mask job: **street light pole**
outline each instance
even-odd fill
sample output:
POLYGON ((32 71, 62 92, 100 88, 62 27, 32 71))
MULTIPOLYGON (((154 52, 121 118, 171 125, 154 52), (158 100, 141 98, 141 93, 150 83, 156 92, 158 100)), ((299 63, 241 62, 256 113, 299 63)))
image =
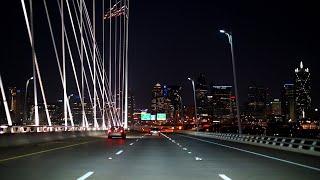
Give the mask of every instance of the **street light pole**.
POLYGON ((230 46, 231 54, 232 58, 233 74, 234 85, 235 89, 236 101, 237 113, 238 129, 239 134, 242 134, 241 122, 240 117, 239 98, 238 92, 237 81, 236 75, 235 62, 233 46, 232 38, 232 34, 231 32, 227 32, 224 30, 220 30, 220 33, 225 34, 228 38, 228 39, 230 46))
POLYGON ((197 116, 197 107, 196 100, 195 87, 195 83, 193 79, 189 78, 187 79, 190 80, 192 84, 193 90, 194 102, 195 116, 196 120, 197 132, 199 131, 199 120, 197 116))
POLYGON ((30 80, 33 80, 33 77, 30 77, 26 82, 25 96, 24 105, 24 119, 27 120, 28 118, 28 116, 26 111, 27 107, 26 109, 27 103, 27 99, 28 91, 28 87, 30 80))

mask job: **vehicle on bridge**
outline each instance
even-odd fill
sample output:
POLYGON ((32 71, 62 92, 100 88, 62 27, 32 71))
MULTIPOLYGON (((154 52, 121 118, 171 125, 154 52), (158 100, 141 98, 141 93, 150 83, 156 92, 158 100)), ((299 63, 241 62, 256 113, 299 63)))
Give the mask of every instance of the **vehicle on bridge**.
POLYGON ((152 135, 156 135, 160 136, 160 129, 156 127, 154 127, 150 129, 149 134, 152 135))
POLYGON ((112 126, 111 128, 107 130, 107 135, 109 139, 110 139, 114 137, 121 137, 123 139, 127 138, 126 137, 126 133, 124 128, 120 126, 112 126))

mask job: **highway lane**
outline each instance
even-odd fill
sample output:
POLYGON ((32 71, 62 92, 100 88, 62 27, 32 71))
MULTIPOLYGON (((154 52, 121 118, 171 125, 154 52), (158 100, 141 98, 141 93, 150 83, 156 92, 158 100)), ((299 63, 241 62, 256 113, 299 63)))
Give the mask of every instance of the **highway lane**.
POLYGON ((319 179, 320 175, 319 171, 308 168, 295 165, 278 160, 268 158, 247 152, 218 145, 222 144, 253 152, 266 154, 268 156, 289 160, 310 166, 318 168, 319 158, 281 151, 271 151, 265 148, 241 146, 211 139, 203 138, 196 139, 190 136, 182 136, 178 134, 170 134, 159 136, 140 135, 128 135, 128 140, 116 139, 109 140, 105 137, 97 138, 90 142, 66 148, 6 161, 0 163, 0 179, 100 179, 145 180, 150 179, 155 180, 171 179, 169 180, 196 179, 238 180, 259 179, 319 179), (317 163, 307 163, 309 160, 317 163), (209 142, 219 143, 213 144, 209 142))
POLYGON ((220 169, 222 173, 227 174, 232 179, 244 179, 242 180, 256 179, 319 179, 320 175, 320 158, 313 156, 265 148, 237 143, 228 142, 209 138, 201 138, 192 136, 176 135, 175 138, 180 144, 186 147, 191 147, 197 152, 203 155, 203 162, 202 167, 210 169, 220 169), (296 164, 291 163, 298 163, 296 164), (308 167, 301 167, 306 166, 308 167))
MULTIPOLYGON (((106 137, 97 137, 84 140, 75 139, 59 141, 63 145, 52 147, 52 143, 45 143, 41 144, 41 151, 35 151, 29 149, 32 148, 39 150, 39 146, 33 146, 21 149, 27 149, 28 153, 21 152, 20 147, 14 155, 11 152, 11 157, 19 157, 22 155, 27 155, 27 156, 15 159, 2 161, 4 159, 0 159, 0 179, 75 179, 88 171, 88 169, 94 168, 98 164, 104 162, 107 158, 107 154, 115 151, 119 148, 127 145, 135 140, 139 136, 131 135, 126 140, 116 139, 111 140, 106 137), (71 145, 76 145, 71 147, 56 149, 60 147, 70 146, 71 145), (72 143, 65 144, 65 141, 72 141, 72 143), (80 140, 80 144, 76 143, 80 140), (33 153, 41 152, 37 154, 33 153)), ((15 150, 15 148, 8 148, 8 150, 15 150)), ((1 152, 5 151, 3 148, 1 152)), ((8 160, 8 157, 4 158, 8 160)))

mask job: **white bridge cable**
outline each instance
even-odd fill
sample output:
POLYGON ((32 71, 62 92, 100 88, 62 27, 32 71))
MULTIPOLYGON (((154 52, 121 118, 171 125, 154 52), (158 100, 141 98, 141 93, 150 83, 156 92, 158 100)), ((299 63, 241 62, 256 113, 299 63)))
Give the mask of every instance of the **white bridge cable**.
MULTIPOLYGON (((81 71, 81 85, 82 87, 81 91, 83 96, 81 97, 83 98, 82 100, 84 103, 84 68, 83 51, 83 46, 82 42, 83 38, 83 0, 80 0, 80 8, 79 6, 80 13, 79 11, 80 17, 80 51, 81 71)), ((82 104, 82 126, 84 127, 88 127, 87 117, 86 119, 85 114, 84 104, 82 104)), ((72 1, 74 9, 76 10, 74 1, 72 1)), ((75 13, 77 18, 77 13, 75 13)), ((79 21, 78 18, 77 20, 79 21)))
MULTIPOLYGON (((63 87, 64 85, 63 80, 63 76, 61 68, 60 59, 58 55, 55 38, 54 38, 52 26, 49 13, 47 6, 46 0, 43 0, 46 14, 49 28, 51 36, 51 38, 53 45, 56 59, 58 67, 60 78, 62 85, 63 87)), ((71 119, 72 119, 72 114, 70 106, 69 99, 67 98, 67 94, 64 93, 64 99, 66 96, 67 100, 67 107, 68 113, 71 119)))
MULTIPOLYGON (((84 96, 80 94, 82 94, 80 91, 79 83, 77 77, 75 68, 70 47, 69 41, 66 31, 65 27, 64 30, 64 31, 66 38, 68 49, 71 61, 74 74, 74 75, 76 82, 79 95, 79 96, 81 100, 82 105, 84 103, 82 96, 84 96)), ((84 123, 87 128, 88 126, 88 124, 86 115, 84 115, 84 121, 85 121, 84 123)), ((67 101, 68 105, 68 107, 67 107, 69 112, 71 112, 70 106, 69 105, 69 101, 67 101)), ((60 69, 61 69, 59 61, 58 62, 58 63, 60 73, 61 75, 61 71, 60 69)), ((87 86, 89 93, 90 93, 89 87, 88 83, 87 86)), ((57 1, 59 7, 60 9, 60 4, 58 0, 57 1)), ((70 113, 69 114, 69 115, 72 119, 72 114, 70 113)), ((91 97, 91 94, 88 95, 91 97)), ((67 1, 67 5, 68 7, 68 3, 67 1)), ((78 44, 77 47, 79 47, 78 44)), ((79 52, 79 49, 78 50, 79 52)))
MULTIPOLYGON (((65 28, 64 31, 66 39, 67 44, 70 57, 71 61, 74 74, 74 75, 76 82, 78 90, 78 92, 81 99, 80 87, 79 84, 77 77, 78 77, 76 71, 74 63, 72 54, 70 46, 69 39, 65 28)), ((74 30, 75 39, 77 38, 76 35, 75 31, 74 30)), ((79 56, 80 56, 80 52, 79 48, 78 49, 79 56)), ((101 107, 99 103, 99 105, 101 111, 101 107)), ((68 0, 67 2, 67 7, 68 5, 68 0)), ((79 42, 76 41, 77 44, 79 42)), ((77 45, 78 48, 79 46, 78 44, 77 45)), ((70 15, 71 20, 72 18, 70 15)), ((72 19, 71 21, 73 23, 72 19)), ((86 46, 85 49, 86 51, 86 46)), ((87 59, 89 59, 88 57, 87 59)), ((88 62, 89 64, 89 61, 88 62)), ((91 75, 92 77, 92 74, 91 75)), ((89 89, 88 90, 89 92, 89 89)))
MULTIPOLYGON (((24 0, 21 0, 21 2, 25 19, 26 24, 29 37, 30 42, 32 49, 32 50, 34 54, 35 68, 36 66, 37 73, 36 73, 39 80, 40 88, 44 104, 45 108, 46 118, 47 116, 48 125, 51 126, 51 121, 49 113, 47 104, 46 99, 42 82, 40 70, 38 64, 38 62, 34 46, 33 42, 30 28, 29 24, 28 17, 25 6, 24 0)), ((40 124, 35 124, 38 125, 40 124)), ((35 81, 34 83, 36 83, 35 81)))
MULTIPOLYGON (((92 33, 90 19, 89 19, 87 11, 86 6, 84 6, 85 15, 86 15, 88 29, 90 32, 91 37, 92 37, 92 33)), ((91 39, 91 38, 90 37, 90 39, 91 39)), ((90 48, 89 47, 89 49, 90 49, 90 48)), ((96 50, 97 50, 97 49, 96 48, 96 50)))
MULTIPOLYGON (((102 91, 102 96, 105 97, 103 96, 104 94, 103 90, 102 90, 101 89, 101 85, 99 84, 100 89, 100 93, 102 91)), ((76 34, 74 29, 74 25, 73 28, 73 29, 75 37, 76 39, 76 34)), ((78 17, 77 17, 77 21, 79 25, 78 17)), ((90 46, 88 46, 89 48, 87 49, 91 50, 90 47, 90 46)), ((73 20, 71 20, 72 25, 73 24, 73 20)), ((77 48, 78 46, 77 42, 76 40, 77 48)), ((101 114, 102 114, 103 117, 103 110, 101 114)), ((92 55, 92 53, 89 54, 92 55)), ((92 70, 91 73, 92 75, 92 70)), ((101 106, 100 109, 101 111, 101 106)), ((77 14, 75 15, 77 16, 77 14)), ((98 83, 100 83, 99 81, 98 83)), ((100 103, 99 101, 98 103, 100 103)), ((70 12, 69 13, 70 15, 70 12)), ((71 19, 71 16, 70 17, 71 19)), ((100 107, 100 104, 99 105, 100 107)))
MULTIPOLYGON (((90 19, 87 12, 86 11, 86 7, 84 7, 85 9, 85 11, 88 29, 90 32, 91 36, 93 36, 91 28, 91 25, 90 21, 89 23, 90 19)), ((95 53, 97 53, 99 62, 100 64, 99 64, 98 67, 98 71, 101 71, 100 69, 102 68, 100 67, 99 66, 101 63, 101 59, 98 48, 94 49, 98 52, 95 53)), ((86 34, 86 38, 89 44, 90 44, 90 42, 91 38, 88 38, 87 35, 87 31, 86 34)), ((90 53, 91 57, 93 53, 92 52, 90 47, 92 46, 88 46, 89 52, 90 50, 90 53)), ((100 77, 101 79, 101 72, 99 72, 100 77)), ((109 103, 109 107, 111 107, 110 105, 110 101, 109 103)), ((109 85, 110 88, 110 82, 108 83, 109 85)), ((110 89, 109 87, 109 91, 111 92, 110 89)), ((92 74, 92 70, 90 73, 92 74)), ((111 99, 112 97, 112 96, 109 97, 111 97, 110 99, 113 100, 111 99)), ((105 90, 101 91, 104 92, 104 91, 105 90)), ((79 2, 78 5, 79 7, 79 2)), ((86 27, 85 30, 86 32, 86 27)), ((87 59, 89 59, 88 57, 87 59)), ((78 18, 77 19, 78 21, 78 18)), ((92 41, 93 43, 93 40, 92 41)), ((110 41, 109 42, 110 44, 110 41)))
MULTIPOLYGON (((109 67, 108 66, 109 70, 109 89, 112 94, 111 90, 112 92, 111 88, 113 87, 111 87, 112 73, 111 74, 112 66, 112 46, 111 48, 112 44, 112 23, 113 22, 109 21, 109 65, 108 63, 109 67)), ((110 10, 112 5, 111 0, 109 0, 109 8, 110 10)), ((109 109, 112 105, 112 95, 111 97, 111 102, 109 102, 109 109)), ((108 124, 110 128, 111 124, 110 120, 109 119, 109 123, 108 124)), ((111 15, 111 10, 110 12, 110 17, 111 15)))
MULTIPOLYGON (((116 20, 118 16, 124 15, 125 17, 124 21, 124 26, 123 31, 120 27, 120 32, 124 31, 123 39, 125 39, 125 42, 120 41, 120 43, 123 43, 124 47, 119 46, 123 49, 123 53, 122 58, 119 58, 119 62, 120 64, 122 59, 122 65, 123 63, 122 70, 122 78, 121 76, 121 72, 118 72, 119 74, 118 80, 121 82, 122 80, 122 84, 119 88, 119 96, 121 96, 121 102, 117 102, 122 104, 117 106, 119 107, 120 105, 122 112, 123 110, 124 108, 124 114, 123 111, 121 114, 122 118, 120 119, 123 119, 123 114, 124 116, 124 123, 126 128, 127 126, 127 104, 128 104, 127 100, 128 94, 127 95, 128 87, 128 74, 127 51, 128 44, 127 42, 128 38, 127 37, 128 33, 127 29, 128 25, 128 19, 129 15, 128 10, 129 2, 125 1, 124 0, 124 5, 123 5, 120 0, 118 3, 111 8, 111 4, 110 3, 110 8, 108 13, 105 15, 105 19, 110 19, 114 16, 116 20), (121 7, 122 8, 118 9, 117 4, 119 4, 120 2, 121 7), (123 103, 123 92, 125 97, 124 98, 124 106, 123 103)), ((114 81, 117 81, 116 77, 114 81)), ((115 29, 118 25, 114 25, 116 26, 115 29)), ((121 71, 121 68, 118 69, 121 71)), ((116 42, 117 38, 115 38, 116 42)), ((121 56, 121 52, 120 55, 118 56, 121 56)), ((121 26, 121 21, 120 24, 121 26)))
POLYGON ((2 98, 3 103, 5 108, 6 116, 8 125, 11 126, 12 126, 12 121, 8 105, 5 94, 5 90, 4 89, 2 80, 1 75, 0 73, 0 87, 2 98))
MULTIPOLYGON (((98 81, 98 86, 99 84, 100 91, 102 91, 101 88, 100 81, 98 81)), ((88 41, 89 37, 88 39, 87 35, 86 33, 86 37, 89 44, 89 39, 88 41)), ((90 23, 86 23, 88 24, 88 27, 90 27, 90 23)), ((90 47, 90 45, 88 49, 91 50, 90 47)), ((96 50, 98 50, 97 47, 96 50)), ((92 53, 89 54, 92 55, 92 53)), ((87 20, 89 19, 88 17, 87 20)), ((85 30, 85 32, 86 32, 86 31, 85 30)), ((91 72, 92 74, 92 71, 91 72)))
MULTIPOLYGON (((113 29, 111 19, 109 22, 110 27, 109 32, 110 37, 109 42, 110 46, 114 40, 114 47, 109 46, 109 75, 108 77, 105 68, 105 42, 104 17, 102 24, 103 24, 102 57, 96 40, 95 0, 93 2, 92 25, 87 9, 85 0, 76 1, 78 8, 76 8, 75 2, 72 0, 74 12, 75 12, 78 28, 75 27, 73 14, 68 0, 66 2, 68 12, 72 28, 73 35, 81 63, 81 87, 78 79, 78 75, 75 64, 75 55, 72 53, 70 41, 65 25, 63 4, 65 0, 57 1, 61 18, 62 42, 62 54, 63 64, 62 69, 60 62, 49 13, 46 1, 44 0, 44 4, 55 54, 58 65, 59 72, 64 91, 64 113, 65 125, 67 128, 68 114, 69 114, 72 126, 74 126, 73 117, 71 111, 69 99, 67 93, 65 48, 64 43, 66 40, 70 60, 72 67, 73 74, 82 106, 82 125, 88 127, 88 119, 84 107, 85 102, 84 99, 84 86, 86 85, 90 101, 94 111, 93 118, 93 124, 95 128, 99 128, 97 117, 98 108, 102 121, 102 127, 105 128, 107 123, 109 128, 112 125, 126 125, 126 111, 126 101, 123 96, 127 96, 127 46, 127 33, 128 18, 122 18, 121 16, 118 24, 117 16, 115 16, 115 25, 113 29), (91 86, 87 78, 87 69, 89 72, 93 85, 93 98, 91 92, 91 86), (87 67, 85 67, 83 58, 87 60, 87 67), (113 63, 110 60, 114 60, 114 70, 110 65, 113 63), (78 38, 80 33, 80 39, 81 45, 79 46, 78 38), (112 57, 111 50, 114 49, 114 57, 112 57), (114 81, 112 82, 111 76, 114 75, 114 81), (108 105, 108 111, 106 111, 106 102, 108 105), (105 121, 105 114, 109 120, 105 121), (80 15, 80 22, 78 16, 78 11, 80 15), (112 37, 112 31, 114 31, 114 37, 112 37), (115 89, 113 93, 111 87, 115 89), (82 56, 84 51, 85 57, 82 56), (114 71, 112 74, 112 68, 114 71)), ((37 58, 35 55, 35 65, 47 116, 48 123, 51 127, 51 121, 48 110, 39 68, 37 58)), ((25 7, 24 0, 21 0, 23 8, 31 46, 34 48, 34 44, 32 41, 33 36, 31 34, 25 7)), ((119 3, 122 7, 123 2, 119 0, 113 7, 118 8, 119 3)), ((102 12, 104 16, 104 0, 102 2, 102 12)), ((110 1, 110 8, 112 2, 110 1)))
MULTIPOLYGON (((63 88, 64 94, 67 94, 66 88, 67 90, 66 79, 66 73, 65 56, 64 38, 64 15, 63 0, 61 0, 61 7, 59 7, 61 19, 61 36, 62 58, 62 62, 63 80, 63 88)), ((64 117, 65 127, 69 126, 68 125, 67 118, 68 120, 67 113, 67 99, 69 99, 65 96, 63 96, 63 101, 64 113, 64 117)))
POLYGON ((94 115, 94 127, 96 128, 98 127, 96 111, 97 105, 96 107, 97 100, 96 83, 96 55, 95 51, 96 47, 95 34, 95 0, 92 0, 93 4, 92 6, 93 8, 92 22, 93 24, 93 45, 92 43, 93 49, 93 63, 94 79, 93 83, 94 99, 94 107, 93 111, 94 115))
MULTIPOLYGON (((37 81, 37 74, 35 65, 35 61, 34 46, 32 46, 32 64, 33 78, 34 84, 33 82, 34 100, 34 112, 35 116, 34 123, 37 127, 39 124, 39 113, 38 98, 37 81)), ((34 32, 33 25, 33 0, 29 0, 30 16, 30 26, 32 38, 32 44, 34 44, 34 40, 33 36, 34 32)))
POLYGON ((125 18, 126 16, 126 33, 125 31, 126 37, 126 50, 125 55, 126 53, 125 62, 125 93, 125 97, 124 112, 125 117, 124 118, 124 128, 127 129, 128 127, 128 72, 129 74, 128 67, 128 45, 129 47, 128 41, 128 37, 129 19, 129 0, 127 0, 125 5, 126 9, 125 18))
MULTIPOLYGON (((118 59, 118 87, 119 91, 118 102, 119 116, 121 120, 123 120, 122 111, 122 98, 121 100, 122 95, 121 95, 123 91, 122 90, 121 81, 122 81, 121 77, 121 73, 122 57, 122 51, 121 53, 122 47, 122 25, 121 27, 122 20, 120 15, 119 20, 119 47, 121 48, 118 48, 118 54, 119 52, 118 59)), ((120 1, 120 8, 122 4, 121 2, 123 1, 120 1)))
MULTIPOLYGON (((105 32, 104 32, 105 30, 104 19, 102 18, 102 47, 103 53, 102 53, 103 55, 102 59, 103 63, 103 76, 102 80, 103 86, 102 84, 103 88, 103 93, 102 100, 103 108, 102 125, 103 127, 101 128, 105 129, 106 128, 105 121, 105 95, 104 97, 105 93, 105 72, 104 74, 105 70, 105 32)), ((102 0, 102 13, 104 13, 104 0, 102 0)))
MULTIPOLYGON (((85 28, 85 30, 86 38, 89 44, 89 42, 90 42, 88 37, 87 36, 87 32, 85 28)), ((92 56, 92 54, 90 46, 88 46, 88 48, 90 52, 89 54, 92 56)), ((90 72, 91 76, 93 76, 92 73, 91 67, 89 67, 90 72)), ((89 53, 85 52, 86 54, 87 57, 88 55, 87 54, 89 53)), ((86 52, 86 47, 85 50, 86 52)), ((87 60, 89 59, 88 57, 87 60)), ((89 63, 89 62, 88 61, 88 63, 89 63)), ((100 84, 100 86, 101 86, 101 85, 100 84)))

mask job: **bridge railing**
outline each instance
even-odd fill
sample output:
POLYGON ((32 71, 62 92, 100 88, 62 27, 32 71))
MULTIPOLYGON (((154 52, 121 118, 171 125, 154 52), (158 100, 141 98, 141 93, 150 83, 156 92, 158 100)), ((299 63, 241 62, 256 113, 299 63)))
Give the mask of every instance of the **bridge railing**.
POLYGON ((287 137, 262 136, 241 134, 243 135, 236 134, 220 133, 205 132, 185 131, 180 131, 181 133, 186 134, 197 136, 212 138, 213 138, 235 142, 248 144, 255 145, 272 148, 284 150, 296 152, 313 155, 320 156, 320 140, 314 139, 293 138, 287 137))
POLYGON ((37 133, 46 132, 59 132, 78 131, 96 131, 107 130, 104 128, 85 127, 77 126, 9 126, 3 125, 1 126, 0 127, 0 134, 13 134, 28 133, 32 133, 39 132, 37 133))

